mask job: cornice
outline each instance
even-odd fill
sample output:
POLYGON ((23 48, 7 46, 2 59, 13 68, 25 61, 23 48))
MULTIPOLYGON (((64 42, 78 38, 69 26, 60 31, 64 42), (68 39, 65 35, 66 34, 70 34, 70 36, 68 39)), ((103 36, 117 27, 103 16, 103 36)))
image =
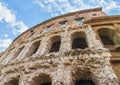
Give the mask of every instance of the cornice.
POLYGON ((115 15, 111 16, 108 16, 96 17, 89 20, 85 21, 86 24, 96 25, 97 24, 105 24, 116 23, 120 23, 120 15, 115 15))

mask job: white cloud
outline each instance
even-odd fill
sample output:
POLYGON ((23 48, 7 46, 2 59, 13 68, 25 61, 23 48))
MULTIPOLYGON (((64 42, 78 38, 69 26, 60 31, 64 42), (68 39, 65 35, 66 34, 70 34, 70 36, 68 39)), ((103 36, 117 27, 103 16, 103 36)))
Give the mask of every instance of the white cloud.
POLYGON ((0 39, 0 48, 3 48, 1 49, 0 50, 1 51, 5 50, 10 44, 11 44, 12 40, 13 39, 7 38, 5 39, 0 39))
MULTIPOLYGON (((112 10, 114 10, 115 8, 115 10, 120 9, 120 4, 119 7, 115 1, 111 1, 111 3, 107 4, 107 6, 105 10, 107 11, 112 10)), ((120 10, 119 10, 119 11, 120 11, 120 10)))
POLYGON ((109 12, 113 11, 114 10, 120 12, 120 2, 118 2, 115 0, 87 0, 89 1, 83 0, 34 0, 39 6, 43 8, 53 16, 55 16, 66 13, 79 10, 84 9, 99 7, 102 7, 104 11, 108 13, 109 12))
POLYGON ((4 22, 8 23, 12 30, 13 34, 16 34, 21 33, 28 29, 28 27, 21 21, 17 21, 16 18, 15 14, 11 11, 13 10, 8 9, 4 4, 0 2, 0 21, 4 21, 4 22))

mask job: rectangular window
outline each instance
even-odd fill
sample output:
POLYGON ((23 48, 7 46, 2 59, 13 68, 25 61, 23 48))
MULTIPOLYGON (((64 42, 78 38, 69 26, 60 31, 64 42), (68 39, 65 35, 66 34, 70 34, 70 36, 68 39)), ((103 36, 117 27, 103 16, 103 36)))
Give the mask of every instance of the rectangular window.
POLYGON ((51 29, 51 25, 47 26, 46 27, 46 32, 50 31, 51 29))
POLYGON ((79 19, 75 19, 77 24, 83 24, 84 19, 82 18, 77 18, 79 19))
POLYGON ((67 23, 67 21, 63 21, 59 23, 60 27, 65 27, 66 23, 67 23))
POLYGON ((98 14, 93 14, 91 15, 96 16, 98 14))

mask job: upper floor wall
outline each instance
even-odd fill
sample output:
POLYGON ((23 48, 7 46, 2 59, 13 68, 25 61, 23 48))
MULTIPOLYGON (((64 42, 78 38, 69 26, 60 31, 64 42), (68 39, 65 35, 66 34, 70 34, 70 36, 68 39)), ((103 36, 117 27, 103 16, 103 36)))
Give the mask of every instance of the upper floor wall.
POLYGON ((97 8, 93 9, 89 9, 75 12, 70 13, 55 17, 44 22, 39 24, 28 30, 23 33, 14 40, 12 44, 15 44, 22 41, 27 39, 28 40, 31 36, 35 35, 35 36, 40 34, 44 32, 48 32, 49 30, 53 30, 57 29, 62 28, 66 25, 66 26, 68 25, 72 25, 77 23, 81 24, 79 23, 84 23, 84 22, 93 18, 96 17, 106 16, 106 15, 102 10, 102 8, 97 8))

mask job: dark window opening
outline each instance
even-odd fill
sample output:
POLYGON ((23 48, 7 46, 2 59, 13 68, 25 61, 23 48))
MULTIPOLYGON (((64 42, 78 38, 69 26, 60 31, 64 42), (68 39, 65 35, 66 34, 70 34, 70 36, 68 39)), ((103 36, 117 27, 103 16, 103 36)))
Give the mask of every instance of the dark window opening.
POLYGON ((36 53, 40 45, 40 41, 35 41, 37 42, 34 42, 30 48, 29 53, 26 53, 30 56, 31 56, 36 53))
POLYGON ((37 51, 38 47, 36 48, 35 48, 32 54, 35 54, 37 51))
POLYGON ((84 48, 88 47, 87 43, 85 38, 81 37, 77 38, 76 37, 73 41, 72 45, 72 49, 81 48, 82 49, 86 49, 84 48))
POLYGON ((35 76, 32 82, 34 85, 51 85, 52 83, 51 79, 49 75, 41 74, 39 76, 35 76))
POLYGON ((114 45, 114 43, 109 37, 105 36, 101 35, 103 36, 100 36, 101 39, 104 45, 114 45))
POLYGON ((75 85, 95 85, 92 80, 87 80, 81 79, 83 80, 77 80, 75 83, 75 85))
POLYGON ((32 35, 35 33, 32 29, 31 32, 32 35))
POLYGON ((115 36, 115 31, 111 29, 108 28, 101 28, 101 29, 98 29, 98 31, 97 31, 101 39, 101 40, 105 46, 106 45, 105 47, 110 49, 110 50, 113 50, 111 46, 115 45, 115 41, 114 40, 116 39, 114 37, 115 36), (108 45, 108 46, 107 45, 108 45), (110 45, 110 46, 109 45, 110 45), (109 46, 109 47, 108 47, 109 46))
POLYGON ((75 19, 77 24, 83 24, 84 19, 80 18, 76 19, 75 19))
POLYGON ((11 83, 8 84, 13 85, 19 85, 19 81, 20 80, 16 79, 9 82, 11 83))
POLYGON ((59 23, 60 25, 60 27, 64 27, 65 26, 67 21, 63 21, 59 23))
POLYGON ((57 41, 53 43, 51 48, 50 52, 58 52, 60 48, 61 41, 57 41))
POLYGON ((96 16, 98 14, 93 14, 91 15, 96 16))
POLYGON ((118 52, 120 52, 120 47, 117 47, 116 50, 118 52))
POLYGON ((47 83, 43 83, 40 85, 51 85, 51 82, 45 82, 47 83))
POLYGON ((50 31, 51 30, 51 26, 53 25, 50 25, 46 27, 46 32, 50 31))
POLYGON ((33 36, 35 32, 33 31, 35 30, 30 30, 30 34, 28 34, 28 38, 33 36))

